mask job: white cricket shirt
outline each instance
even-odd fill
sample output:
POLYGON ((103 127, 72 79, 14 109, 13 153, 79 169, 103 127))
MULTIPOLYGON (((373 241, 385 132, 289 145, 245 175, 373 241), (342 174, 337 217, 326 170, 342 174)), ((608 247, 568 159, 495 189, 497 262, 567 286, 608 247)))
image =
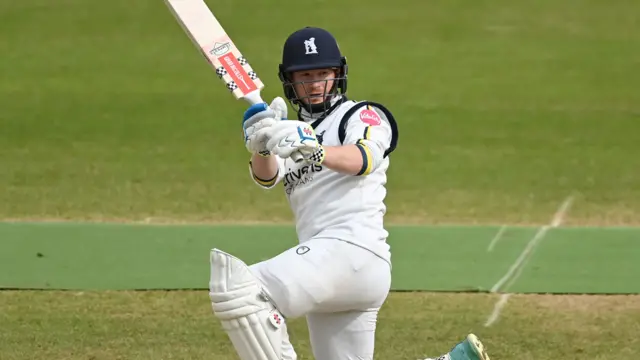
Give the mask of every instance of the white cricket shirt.
MULTIPOLYGON (((386 211, 384 201, 386 194, 387 170, 389 166, 389 157, 376 160, 372 159, 373 153, 365 148, 362 152, 367 164, 363 169, 363 175, 353 175, 338 173, 322 165, 297 164, 293 160, 277 157, 279 169, 276 177, 269 181, 261 180, 252 175, 253 180, 259 185, 265 188, 272 188, 281 182, 294 215, 299 242, 303 243, 312 238, 332 238, 342 240, 369 250, 390 263, 390 248, 386 241, 389 234, 384 226, 383 218, 386 211), (373 163, 380 163, 376 168, 372 169, 373 163)), ((394 136, 391 125, 394 120, 375 107, 364 106, 356 110, 343 125, 344 142, 340 143, 339 132, 344 114, 358 102, 347 100, 338 106, 323 120, 315 128, 316 136, 323 146, 334 146, 354 144, 363 139, 375 142, 380 148, 379 154, 390 148, 394 136)), ((314 121, 303 116, 306 123, 314 121)))

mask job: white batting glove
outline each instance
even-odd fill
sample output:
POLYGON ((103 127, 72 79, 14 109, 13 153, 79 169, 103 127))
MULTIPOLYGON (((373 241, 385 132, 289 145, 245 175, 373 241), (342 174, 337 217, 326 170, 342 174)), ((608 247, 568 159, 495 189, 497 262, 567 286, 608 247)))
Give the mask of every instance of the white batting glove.
POLYGON ((269 133, 267 129, 287 116, 287 105, 281 97, 276 97, 268 107, 266 103, 255 104, 251 106, 245 111, 243 119, 243 126, 245 146, 250 153, 257 153, 263 156, 268 156, 270 153, 266 146, 269 133))
POLYGON ((288 109, 285 100, 281 97, 277 97, 272 100, 270 107, 276 114, 276 119, 279 120, 287 119, 288 109))
POLYGON ((293 152, 298 151, 302 154, 305 162, 320 164, 324 161, 324 149, 318 141, 314 130, 311 125, 301 121, 295 120, 285 120, 272 125, 268 130, 270 134, 266 146, 273 154, 285 159, 290 157, 293 152))

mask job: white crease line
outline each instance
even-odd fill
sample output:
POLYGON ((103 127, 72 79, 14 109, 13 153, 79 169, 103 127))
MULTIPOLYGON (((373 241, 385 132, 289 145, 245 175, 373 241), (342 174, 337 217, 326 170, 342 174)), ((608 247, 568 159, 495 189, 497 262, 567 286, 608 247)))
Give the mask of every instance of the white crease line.
POLYGON ((563 203, 554 216, 551 225, 552 227, 556 227, 560 226, 563 221, 566 214, 573 201, 573 197, 569 196, 563 203))
POLYGON ((500 240, 506 229, 506 225, 502 225, 490 243, 487 249, 487 252, 491 252, 495 246, 498 241, 500 240))
POLYGON ((550 227, 558 227, 562 222, 573 200, 573 197, 568 197, 561 205, 556 212, 553 217, 550 225, 546 225, 540 228, 533 238, 529 242, 514 264, 510 268, 506 274, 492 287, 491 292, 497 292, 509 279, 516 271, 521 266, 525 263, 529 254, 545 235, 550 227))
MULTIPOLYGON (((505 285, 503 290, 506 292, 516 281, 519 277, 521 275, 522 271, 525 267, 526 262, 530 259, 530 255, 523 263, 520 267, 518 267, 514 274, 505 285)), ((545 226, 543 231, 538 231, 540 232, 536 235, 538 238, 536 242, 537 243, 538 243, 543 239, 547 232, 550 227, 549 226, 545 226)), ((532 250, 533 252, 533 248, 532 246, 532 250)))
POLYGON ((507 282, 509 279, 515 272, 524 262, 528 255, 531 251, 539 242, 539 240, 543 238, 547 231, 549 227, 545 225, 546 226, 541 227, 532 239, 528 243, 524 250, 517 259, 504 276, 491 288, 491 292, 497 292, 501 288, 503 284, 507 282))
MULTIPOLYGON (((560 226, 573 201, 573 197, 568 197, 555 213, 550 225, 546 225, 540 228, 533 238, 529 242, 523 252, 505 275, 492 287, 491 292, 495 292, 499 290, 504 283, 508 281, 512 274, 516 273, 510 280, 505 288, 505 291, 512 286, 520 275, 528 256, 534 248, 542 239, 546 234, 549 228, 553 227, 554 228, 560 226)), ((491 326, 498 318, 502 309, 504 308, 511 294, 506 293, 501 295, 500 299, 496 304, 492 313, 485 324, 485 327, 491 326)))
POLYGON ((500 298, 496 304, 495 303, 494 309, 492 313, 483 326, 488 327, 492 325, 499 317, 500 313, 502 309, 506 304, 511 294, 502 294, 500 298))
MULTIPOLYGON (((565 216, 565 215, 569 208, 572 202, 572 197, 568 197, 563 203, 557 211, 553 218, 550 226, 547 226, 547 228, 537 241, 540 242, 546 233, 549 228, 555 228, 561 225, 565 216)), ((508 290, 516 281, 519 277, 522 271, 525 266, 523 265, 518 268, 516 272, 507 284, 505 285, 504 290, 508 290)))

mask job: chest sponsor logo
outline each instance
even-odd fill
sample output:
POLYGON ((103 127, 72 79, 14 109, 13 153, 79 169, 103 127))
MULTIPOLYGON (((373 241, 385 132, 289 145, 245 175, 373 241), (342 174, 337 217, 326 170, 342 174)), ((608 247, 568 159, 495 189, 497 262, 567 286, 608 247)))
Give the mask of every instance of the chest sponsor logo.
POLYGON ((321 171, 323 168, 322 166, 315 164, 310 165, 306 165, 296 169, 290 169, 285 175, 283 182, 284 187, 287 195, 291 195, 298 187, 306 185, 312 182, 315 174, 321 171))

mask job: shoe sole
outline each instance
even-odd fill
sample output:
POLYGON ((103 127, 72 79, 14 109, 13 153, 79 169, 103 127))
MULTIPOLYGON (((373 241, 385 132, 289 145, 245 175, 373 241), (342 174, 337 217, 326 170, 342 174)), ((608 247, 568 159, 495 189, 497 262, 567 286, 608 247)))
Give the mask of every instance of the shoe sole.
POLYGON ((484 360, 490 360, 490 359, 487 353, 486 349, 482 343, 477 337, 477 336, 473 334, 468 334, 467 339, 468 343, 470 344, 473 351, 475 352, 479 359, 484 360))

